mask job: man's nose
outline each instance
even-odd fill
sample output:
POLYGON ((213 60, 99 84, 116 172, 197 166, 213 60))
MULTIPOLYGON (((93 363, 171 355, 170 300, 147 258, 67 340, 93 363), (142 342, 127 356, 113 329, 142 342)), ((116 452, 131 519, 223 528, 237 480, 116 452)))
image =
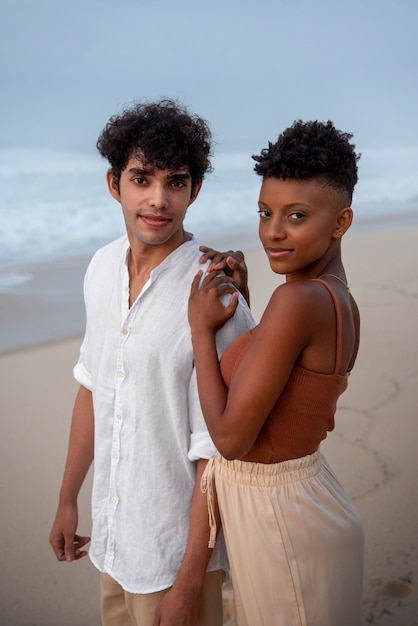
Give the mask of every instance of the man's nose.
POLYGON ((167 207, 168 203, 168 197, 166 189, 164 185, 156 184, 151 187, 150 190, 149 202, 152 207, 159 208, 163 208, 167 207))

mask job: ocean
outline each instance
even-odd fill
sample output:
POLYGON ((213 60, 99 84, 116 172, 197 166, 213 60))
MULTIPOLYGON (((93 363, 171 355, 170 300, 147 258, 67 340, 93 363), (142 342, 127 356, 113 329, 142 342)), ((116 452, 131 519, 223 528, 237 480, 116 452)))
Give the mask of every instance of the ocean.
MULTIPOLYGON (((105 181, 106 163, 94 152, 17 149, 0 149, 0 269, 11 268, 17 264, 49 261, 91 254, 100 246, 125 232, 119 205, 108 194, 105 181)), ((240 241, 257 236, 257 201, 260 179, 253 171, 254 163, 248 154, 234 153, 219 156, 214 163, 214 172, 208 175, 198 199, 190 208, 186 220, 186 227, 202 239, 223 234, 233 246, 235 240, 240 241)), ((359 164, 359 180, 354 197, 355 225, 374 224, 389 217, 403 216, 418 212, 418 147, 364 151, 359 164)))
MULTIPOLYGON (((124 227, 119 204, 110 197, 105 182, 106 162, 93 151, 22 148, 0 148, 0 299, 0 351, 80 332, 83 325, 83 315, 75 312, 82 310, 82 277, 88 259, 97 248, 122 234, 124 227), (12 297, 23 303, 25 297, 30 299, 27 316, 17 316, 12 326, 6 309, 12 297), (59 326, 54 315, 58 306, 65 307, 59 326), (35 322, 33 300, 39 304, 39 324, 35 322), (47 301, 50 319, 46 319, 42 301, 47 301), (29 323, 23 324, 29 315, 29 323), (39 330, 40 321, 44 331, 39 330)), ((186 229, 194 233, 200 242, 224 248, 247 248, 257 246, 257 202, 260 180, 254 172, 250 153, 219 154, 213 161, 214 172, 208 175, 197 200, 189 209, 185 223, 186 229)), ((354 195, 353 207, 355 216, 352 228, 376 228, 418 217, 418 146, 413 147, 363 150, 359 165, 359 180, 354 195)))

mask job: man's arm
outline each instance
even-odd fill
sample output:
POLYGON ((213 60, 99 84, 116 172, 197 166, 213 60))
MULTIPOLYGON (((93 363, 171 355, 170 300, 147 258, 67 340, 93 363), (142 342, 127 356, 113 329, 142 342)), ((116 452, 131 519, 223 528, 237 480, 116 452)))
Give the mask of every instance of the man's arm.
MULTIPOLYGON (((171 589, 164 597, 156 611, 154 626, 197 626, 200 604, 200 593, 202 589, 208 564, 213 550, 208 548, 209 536, 209 529, 207 495, 201 492, 200 484, 202 475, 207 465, 207 460, 200 459, 197 463, 197 476, 191 506, 189 534, 185 552, 179 573, 171 589)), ((215 501, 215 513, 218 529, 220 525, 218 508, 215 501)))
POLYGON ((80 549, 90 541, 90 537, 77 535, 78 515, 77 497, 94 457, 94 417, 91 391, 80 385, 74 406, 67 457, 56 516, 50 534, 49 540, 56 556, 59 561, 66 561, 70 562, 81 558, 88 553, 80 549))

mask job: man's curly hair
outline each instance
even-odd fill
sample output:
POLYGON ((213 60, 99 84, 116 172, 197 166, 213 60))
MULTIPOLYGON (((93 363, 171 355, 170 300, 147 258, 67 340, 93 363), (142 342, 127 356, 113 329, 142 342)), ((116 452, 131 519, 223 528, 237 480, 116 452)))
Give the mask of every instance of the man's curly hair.
POLYGON ((114 177, 118 181, 130 158, 139 157, 144 165, 159 169, 175 170, 185 166, 189 167, 193 186, 201 182, 207 172, 213 171, 210 160, 212 135, 208 123, 196 115, 192 114, 175 100, 163 99, 154 103, 139 102, 124 110, 122 114, 111 117, 98 139, 96 146, 101 155, 108 160, 114 177))
POLYGON ((355 154, 355 145, 349 142, 353 135, 336 129, 331 121, 324 122, 314 121, 305 122, 297 120, 279 136, 275 144, 268 142, 268 148, 262 150, 260 155, 253 155, 252 158, 257 162, 254 168, 257 174, 265 178, 274 177, 282 179, 294 179, 298 180, 319 179, 325 184, 347 193, 349 202, 351 203, 354 188, 358 180, 357 169, 357 162, 360 156, 355 154))

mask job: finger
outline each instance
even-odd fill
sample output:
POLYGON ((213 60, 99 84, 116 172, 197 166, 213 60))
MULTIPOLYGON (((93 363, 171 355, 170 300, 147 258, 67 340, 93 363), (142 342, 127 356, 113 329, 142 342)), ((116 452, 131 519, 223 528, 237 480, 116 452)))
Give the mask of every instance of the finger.
POLYGON ((191 287, 190 296, 193 295, 198 292, 201 279, 203 273, 200 269, 192 281, 191 287))
POLYGON ((77 548, 80 548, 90 542, 91 538, 87 536, 83 536, 75 535, 74 539, 74 543, 77 548))
POLYGON ((236 262, 243 263, 245 260, 244 253, 240 250, 236 250, 238 251, 229 251, 228 254, 231 258, 234 258, 236 262))
POLYGON ((211 263, 205 270, 209 273, 218 273, 219 271, 223 271, 227 274, 231 273, 231 271, 226 262, 226 259, 222 259, 222 260, 216 263, 211 263))
POLYGON ((216 270, 226 269, 228 271, 227 259, 231 256, 236 254, 233 250, 229 250, 225 252, 216 252, 215 250, 211 260, 211 263, 208 269, 209 271, 216 270))
POLYGON ((214 253, 212 256, 212 261, 211 265, 215 267, 218 265, 225 265, 226 260, 229 255, 230 255, 232 251, 228 250, 230 251, 224 252, 218 252, 214 251, 214 253))
POLYGON ((203 252, 204 253, 199 259, 199 263, 204 263, 209 260, 212 259, 215 254, 215 250, 206 246, 199 246, 199 250, 203 252))
POLYGON ((73 560, 78 560, 82 558, 89 553, 85 550, 80 549, 90 541, 90 537, 81 536, 79 535, 74 535, 73 548, 73 560))
POLYGON ((72 562, 74 559, 75 548, 74 543, 74 535, 73 534, 64 536, 65 545, 64 546, 65 556, 65 560, 68 562, 72 562))
POLYGON ((242 268, 245 267, 245 259, 243 255, 239 256, 239 257, 231 255, 227 257, 227 262, 230 267, 238 267, 242 268))
POLYGON ((64 542, 62 538, 60 539, 50 539, 50 543, 57 559, 60 561, 65 561, 65 557, 64 542))
POLYGON ((237 290, 233 284, 221 284, 216 288, 216 292, 219 297, 221 297, 225 294, 236 294, 237 290))
POLYGON ((225 307, 227 311, 230 315, 232 317, 235 313, 238 304, 238 300, 239 296, 238 297, 238 292, 235 290, 232 294, 229 302, 225 307))
POLYGON ((206 274, 200 288, 217 287, 222 284, 233 284, 233 278, 223 274, 219 275, 212 272, 206 274))

